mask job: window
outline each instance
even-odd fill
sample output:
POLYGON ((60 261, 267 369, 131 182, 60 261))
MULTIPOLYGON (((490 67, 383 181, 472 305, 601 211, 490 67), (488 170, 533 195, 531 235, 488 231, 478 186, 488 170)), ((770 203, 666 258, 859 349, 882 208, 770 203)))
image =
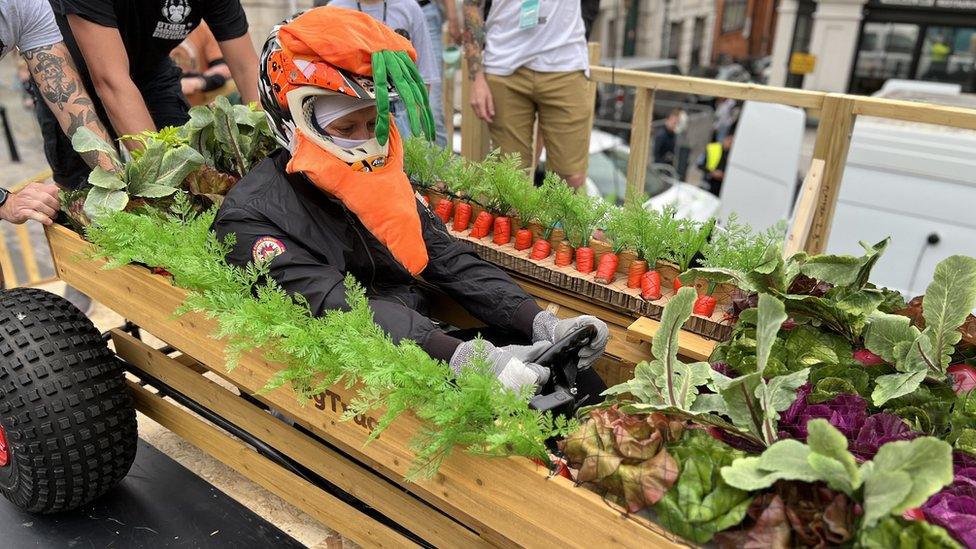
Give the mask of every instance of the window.
POLYGON ((739 32, 745 30, 747 15, 748 0, 724 0, 721 24, 721 33, 739 32))
POLYGON ((915 46, 921 30, 917 24, 879 23, 872 22, 864 24, 850 91, 859 94, 871 94, 881 88, 885 81, 895 78, 900 79, 910 78, 915 46))
POLYGON ((691 66, 696 67, 700 66, 702 61, 702 53, 705 48, 705 39, 706 17, 695 17, 692 45, 691 66))
POLYGON ((922 80, 960 84, 963 92, 972 93, 976 87, 976 28, 968 27, 954 27, 932 26, 926 30, 915 78, 922 80))
POLYGON ((672 22, 670 25, 668 48, 666 57, 670 59, 680 59, 682 35, 682 22, 672 22))

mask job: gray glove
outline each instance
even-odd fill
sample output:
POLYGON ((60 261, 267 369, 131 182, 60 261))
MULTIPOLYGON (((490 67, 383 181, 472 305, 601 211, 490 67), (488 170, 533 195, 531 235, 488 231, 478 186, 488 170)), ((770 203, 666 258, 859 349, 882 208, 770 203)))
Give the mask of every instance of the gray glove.
POLYGON ((579 369, 587 369, 604 353, 609 337, 609 329, 605 322, 593 316, 586 315, 560 320, 552 313, 548 311, 543 311, 537 314, 533 322, 533 341, 547 341, 554 343, 585 325, 591 325, 596 328, 597 334, 587 347, 580 351, 579 369))
POLYGON ((480 354, 485 357, 491 365, 491 369, 502 385, 512 390, 518 390, 525 385, 538 386, 545 384, 548 380, 550 373, 548 369, 531 362, 539 357, 551 346, 550 342, 544 341, 535 343, 529 346, 515 346, 497 347, 489 342, 481 340, 474 340, 465 342, 458 346, 449 363, 453 371, 458 374, 464 366, 469 365, 472 359, 480 354))

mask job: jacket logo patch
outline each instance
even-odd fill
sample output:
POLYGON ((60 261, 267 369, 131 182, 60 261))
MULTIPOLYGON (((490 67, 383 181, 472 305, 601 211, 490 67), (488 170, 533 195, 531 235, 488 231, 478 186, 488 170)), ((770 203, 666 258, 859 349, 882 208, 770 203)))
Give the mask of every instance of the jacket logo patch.
POLYGON ((281 255, 286 251, 286 247, 282 241, 274 237, 266 236, 256 241, 252 248, 252 255, 255 262, 268 262, 281 255))

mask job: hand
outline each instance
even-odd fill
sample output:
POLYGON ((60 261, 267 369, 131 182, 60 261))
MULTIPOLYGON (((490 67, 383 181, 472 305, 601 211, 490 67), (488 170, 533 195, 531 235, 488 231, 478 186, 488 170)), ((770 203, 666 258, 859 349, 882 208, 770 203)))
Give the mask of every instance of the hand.
POLYGON ((202 77, 196 76, 188 77, 181 78, 181 89, 184 96, 188 96, 202 90, 205 85, 205 81, 202 77))
POLYGON ((471 92, 470 103, 477 117, 482 120, 488 123, 492 123, 495 112, 491 90, 483 73, 478 73, 473 80, 471 87, 471 92))
POLYGON ((450 366, 455 373, 459 373, 462 368, 470 364, 471 360, 480 355, 484 357, 491 366, 491 371, 506 388, 517 391, 526 386, 538 386, 544 384, 549 379, 549 370, 529 361, 539 358, 552 344, 547 342, 538 342, 530 346, 518 346, 496 347, 489 342, 480 340, 466 341, 459 346, 450 360, 450 366))
POLYGON ((605 322, 593 316, 585 315, 559 320, 552 312, 542 311, 535 318, 533 324, 533 341, 547 341, 554 343, 581 328, 588 325, 596 327, 596 336, 590 341, 589 345, 579 352, 579 366, 580 370, 588 368, 604 353, 609 337, 609 329, 605 322))
POLYGON ((20 191, 11 195, 0 209, 0 218, 15 224, 22 224, 31 218, 45 225, 52 225, 60 207, 58 196, 59 189, 55 184, 34 182, 28 185, 20 191))

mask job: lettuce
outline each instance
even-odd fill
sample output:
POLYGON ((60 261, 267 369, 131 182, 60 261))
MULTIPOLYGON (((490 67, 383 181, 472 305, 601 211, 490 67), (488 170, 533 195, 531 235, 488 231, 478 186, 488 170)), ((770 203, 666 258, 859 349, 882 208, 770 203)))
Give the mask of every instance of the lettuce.
POLYGON ((923 521, 908 521, 904 519, 895 517, 887 517, 871 528, 862 529, 858 537, 857 547, 867 549, 955 549, 961 547, 943 528, 923 521))

